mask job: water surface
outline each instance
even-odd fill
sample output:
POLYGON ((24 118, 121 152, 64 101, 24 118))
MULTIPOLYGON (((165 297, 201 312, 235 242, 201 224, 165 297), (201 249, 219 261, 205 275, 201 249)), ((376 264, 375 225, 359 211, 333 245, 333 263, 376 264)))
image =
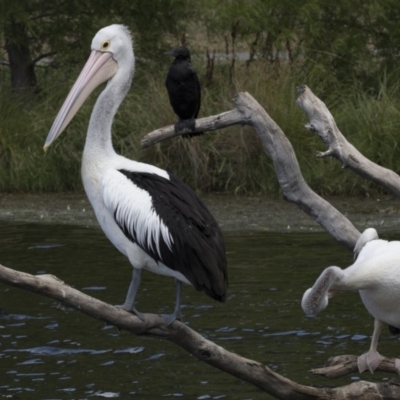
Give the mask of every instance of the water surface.
MULTIPOLYGON (((322 269, 329 265, 348 266, 352 261, 352 254, 324 233, 237 232, 225 234, 229 268, 229 300, 224 304, 217 303, 185 284, 183 294, 183 319, 195 330, 229 350, 264 363, 286 377, 301 383, 330 386, 347 384, 360 377, 359 373, 333 381, 313 376, 308 370, 321 366, 331 356, 343 354, 360 354, 368 350, 373 327, 373 318, 366 312, 357 293, 343 294, 332 300, 327 309, 316 318, 305 317, 300 306, 302 294, 311 286, 322 269)), ((160 339, 135 336, 92 319, 74 310, 61 310, 53 300, 0 284, 0 383, 0 398, 29 399, 88 399, 93 398, 156 399, 165 397, 191 399, 268 399, 272 398, 251 385, 202 363, 175 345, 160 339)), ((34 274, 50 272, 77 289, 112 304, 120 304, 124 300, 131 276, 131 265, 108 241, 99 229, 81 226, 4 223, 0 227, 0 262, 5 266, 34 274)), ((146 312, 172 313, 175 287, 173 279, 145 272, 139 296, 138 310, 146 312)), ((393 356, 400 352, 399 340, 384 329, 379 345, 382 355, 393 356)), ((386 374, 378 373, 373 375, 364 373, 362 378, 374 381, 392 378, 386 374)))

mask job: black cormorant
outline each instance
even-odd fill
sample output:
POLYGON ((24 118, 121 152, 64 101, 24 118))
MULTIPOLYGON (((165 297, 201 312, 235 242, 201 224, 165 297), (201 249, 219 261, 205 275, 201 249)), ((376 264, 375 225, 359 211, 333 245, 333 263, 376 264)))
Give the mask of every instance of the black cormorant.
POLYGON ((179 132, 186 129, 191 132, 182 136, 189 137, 201 134, 202 133, 194 133, 195 127, 195 121, 199 112, 201 101, 201 93, 200 84, 196 72, 191 66, 191 59, 189 50, 182 45, 165 54, 175 57, 167 75, 165 82, 169 97, 170 103, 174 111, 177 115, 179 119, 175 126, 175 132, 179 132))

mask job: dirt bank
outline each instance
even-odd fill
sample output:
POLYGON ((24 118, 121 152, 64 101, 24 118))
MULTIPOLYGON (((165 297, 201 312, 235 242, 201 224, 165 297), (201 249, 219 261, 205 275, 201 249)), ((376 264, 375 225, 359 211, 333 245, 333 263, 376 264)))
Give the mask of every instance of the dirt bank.
MULTIPOLYGON (((247 230, 292 231, 323 231, 319 225, 294 205, 278 197, 268 196, 251 197, 213 194, 202 197, 219 222, 224 231, 247 230)), ((38 223, 84 225, 93 226, 97 224, 93 211, 85 195, 72 193, 58 193, 56 194, 0 194, 0 221, 16 221, 38 223)), ((331 198, 327 199, 341 212, 360 230, 371 226, 377 228, 379 232, 400 230, 400 219, 399 202, 392 197, 387 196, 383 197, 363 199, 353 198, 331 198)))

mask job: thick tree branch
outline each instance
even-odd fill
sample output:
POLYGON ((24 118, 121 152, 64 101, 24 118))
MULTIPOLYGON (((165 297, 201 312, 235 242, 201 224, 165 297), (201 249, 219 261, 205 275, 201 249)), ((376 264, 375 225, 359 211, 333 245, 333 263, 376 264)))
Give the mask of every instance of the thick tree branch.
MULTIPOLYGON (((239 124, 247 124, 243 119, 243 115, 238 110, 234 109, 233 110, 219 114, 216 116, 205 117, 200 120, 196 120, 195 132, 203 132, 216 130, 239 124)), ((175 133, 174 126, 172 125, 158 129, 148 134, 142 139, 141 144, 143 148, 151 147, 153 145, 157 143, 186 133, 186 131, 175 133)))
POLYGON ((343 167, 347 167, 359 175, 384 186, 397 197, 400 197, 400 176, 393 171, 380 166, 374 163, 362 155, 352 144, 347 141, 338 128, 332 115, 324 103, 317 97, 313 93, 307 86, 300 86, 298 89, 298 98, 296 102, 309 118, 309 123, 306 128, 318 135, 321 139, 328 150, 325 152, 318 152, 316 156, 320 157, 331 156, 337 159, 342 163, 343 167))
POLYGON ((41 54, 34 59, 33 59, 31 63, 34 65, 40 61, 41 60, 48 57, 52 56, 56 54, 55 52, 46 52, 48 53, 41 54))
MULTIPOLYGON (((359 357, 352 355, 342 355, 340 356, 331 357, 326 363, 324 367, 311 370, 312 374, 323 376, 327 378, 333 379, 341 377, 351 373, 358 373, 357 358, 359 357)), ((397 374, 397 371, 395 367, 395 363, 394 359, 383 358, 379 365, 375 371, 379 372, 383 372, 397 374)))
POLYGON ((163 318, 153 314, 146 314, 146 320, 142 321, 132 314, 89 296, 69 286, 53 275, 39 275, 35 276, 22 272, 16 271, 0 265, 0 282, 37 293, 54 299, 91 317, 101 320, 137 335, 147 334, 166 339, 181 347, 201 360, 213 366, 251 383, 280 399, 319 399, 325 390, 300 385, 285 378, 258 362, 244 358, 228 351, 205 338, 184 324, 178 321, 167 327, 163 318))
MULTIPOLYGON (((280 128, 249 93, 239 93, 234 97, 235 108, 231 111, 214 116, 196 120, 196 132, 204 132, 222 128, 236 124, 245 124, 253 127, 260 139, 265 151, 271 156, 279 183, 285 199, 292 202, 313 218, 329 233, 338 241, 352 250, 360 234, 353 224, 329 203, 319 196, 308 186, 303 177, 294 151, 289 141, 280 128)), ((176 136, 173 125, 149 133, 142 139, 142 146, 148 147, 163 140, 176 136)))
POLYGON ((41 275, 35 276, 22 272, 16 271, 0 265, 0 282, 33 292, 56 300, 89 316, 108 323, 137 335, 147 334, 169 340, 208 364, 256 386, 278 399, 287 400, 328 400, 361 398, 365 400, 392 399, 400 397, 400 386, 393 382, 379 383, 372 383, 361 381, 355 382, 350 385, 334 389, 328 388, 316 388, 298 384, 274 372, 259 362, 244 358, 223 348, 208 340, 184 324, 178 321, 167 327, 163 319, 157 315, 151 314, 146 314, 146 320, 142 321, 132 314, 89 296, 65 284, 59 279, 52 275, 41 275))

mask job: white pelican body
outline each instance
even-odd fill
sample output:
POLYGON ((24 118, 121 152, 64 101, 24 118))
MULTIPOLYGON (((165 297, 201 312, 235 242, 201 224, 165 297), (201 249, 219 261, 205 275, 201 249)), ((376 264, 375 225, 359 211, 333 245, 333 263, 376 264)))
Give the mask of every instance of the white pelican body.
MULTIPOLYGON (((108 238, 120 252, 124 254, 137 269, 146 269, 159 274, 174 277, 186 283, 190 284, 187 278, 179 272, 166 267, 163 263, 158 263, 137 244, 128 239, 116 222, 110 210, 115 208, 119 202, 121 194, 130 195, 126 199, 132 202, 132 198, 141 203, 134 206, 139 208, 147 218, 147 224, 161 223, 151 209, 151 198, 147 192, 131 184, 126 177, 116 171, 124 170, 156 174, 169 180, 169 176, 165 171, 150 165, 133 161, 118 155, 111 158, 113 162, 106 162, 111 159, 104 156, 104 161, 92 166, 94 159, 85 147, 82 163, 82 179, 87 196, 94 209, 99 224, 108 238)), ((156 234, 160 233, 158 229, 151 228, 156 234)), ((129 213, 129 204, 125 204, 126 210, 129 213)), ((167 240, 169 235, 165 226, 165 232, 167 240)), ((95 161, 101 161, 97 154, 95 161)), ((142 233, 146 232, 146 227, 143 227, 142 233)), ((144 242, 147 238, 142 238, 144 242)))
POLYGON ((100 30, 93 39, 91 55, 64 103, 52 127, 45 144, 45 149, 60 135, 88 96, 101 82, 109 81, 97 100, 90 119, 82 162, 82 178, 85 190, 101 227, 114 246, 127 257, 134 268, 132 281, 124 304, 118 307, 134 312, 139 318, 144 319, 144 315, 137 310, 134 303, 141 279, 141 270, 146 269, 156 273, 176 278, 177 291, 175 313, 164 317, 168 325, 180 316, 181 282, 189 283, 216 300, 225 301, 226 297, 227 277, 226 260, 222 235, 217 223, 206 207, 190 188, 174 176, 157 167, 127 159, 115 153, 111 138, 111 126, 116 111, 129 90, 134 70, 134 57, 130 33, 123 25, 112 25, 100 30))
MULTIPOLYGON (((304 293, 301 306, 307 315, 316 315, 328 305, 328 299, 334 296, 337 291, 344 290, 351 291, 358 290, 361 298, 367 310, 375 319, 374 330, 370 350, 358 358, 358 365, 360 373, 368 368, 372 373, 383 359, 377 351, 377 345, 383 322, 387 323, 391 329, 400 329, 400 241, 388 241, 379 239, 375 229, 369 228, 360 236, 355 247, 356 262, 344 270, 335 266, 329 267, 324 270, 313 286, 304 293)), ((396 368, 400 375, 400 360, 395 359, 396 368)))

